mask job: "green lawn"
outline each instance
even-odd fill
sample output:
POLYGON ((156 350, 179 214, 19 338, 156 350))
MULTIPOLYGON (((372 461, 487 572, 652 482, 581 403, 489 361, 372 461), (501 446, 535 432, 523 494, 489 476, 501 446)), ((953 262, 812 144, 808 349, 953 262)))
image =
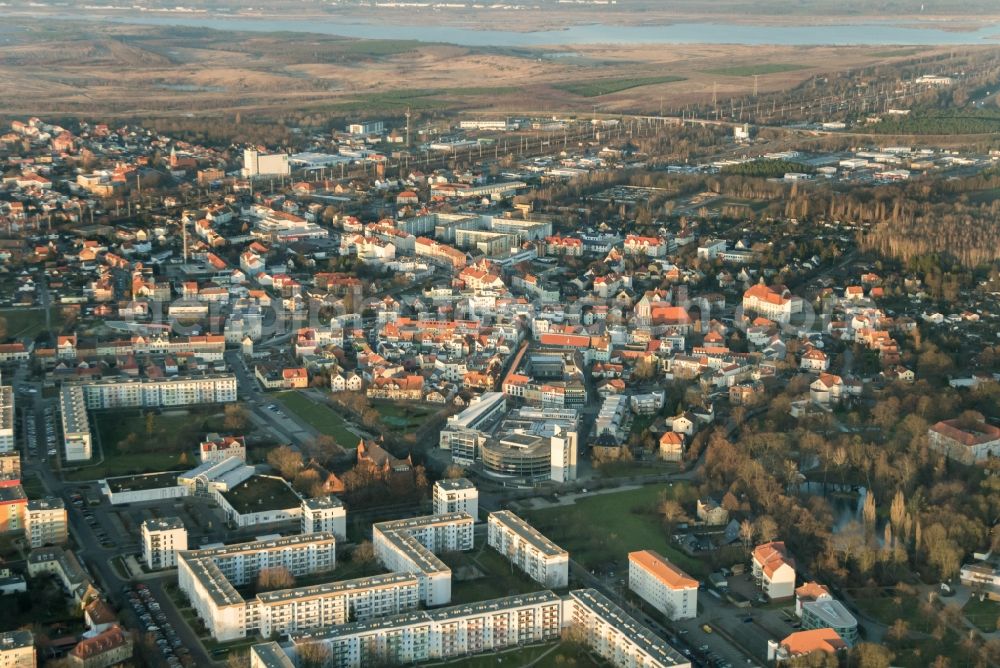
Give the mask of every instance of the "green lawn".
POLYGON ((685 80, 681 77, 668 75, 664 76, 609 78, 605 79, 585 80, 555 84, 553 87, 559 90, 583 97, 597 97, 635 88, 650 85, 670 83, 685 80))
POLYGON ((924 619, 919 610, 920 602, 917 597, 900 595, 895 595, 890 592, 880 596, 864 597, 856 596, 854 600, 858 607, 879 622, 888 626, 894 623, 899 618, 909 623, 911 631, 928 631, 930 624, 924 619))
POLYGON ((65 478, 69 480, 91 480, 114 476, 193 468, 196 463, 195 449, 205 433, 218 430, 223 426, 216 414, 220 410, 213 407, 209 409, 170 410, 162 414, 153 414, 151 419, 136 409, 92 412, 91 419, 95 440, 99 439, 104 456, 103 463, 66 472, 65 478))
MULTIPOLYGON (((45 330, 45 308, 29 308, 27 309, 0 309, 0 316, 6 323, 6 337, 33 337, 45 330)), ((54 329, 58 329, 60 325, 59 310, 50 306, 51 316, 51 323, 54 329)))
POLYGON ((426 418, 436 413, 438 409, 410 405, 385 402, 376 402, 371 405, 381 416, 381 422, 391 429, 403 431, 415 429, 424 423, 426 418))
POLYGON ((987 633, 999 630, 998 621, 1000 621, 1000 602, 992 601, 988 599, 981 601, 976 597, 972 597, 963 608, 966 618, 983 631, 987 633))
POLYGON ((627 560, 627 552, 644 549, 656 550, 694 577, 704 577, 708 571, 708 566, 697 559, 688 556, 670 545, 661 521, 655 512, 661 495, 676 495, 684 486, 676 484, 672 487, 665 485, 651 485, 632 490, 596 495, 578 501, 573 505, 524 512, 525 519, 556 543, 570 552, 570 557, 589 569, 601 567, 623 567, 627 560))
POLYGON ((678 464, 670 462, 643 462, 637 461, 623 462, 619 461, 605 464, 595 469, 602 478, 618 478, 658 474, 674 473, 678 471, 678 464))
POLYGON ((756 65, 738 65, 707 70, 706 73, 724 76, 744 77, 748 76, 773 74, 799 70, 804 69, 803 65, 775 63, 768 63, 756 65))
POLYGON ((340 446, 346 449, 352 449, 357 448, 360 438, 347 428, 347 423, 343 417, 330 408, 314 401, 298 391, 288 391, 277 394, 277 399, 290 411, 309 424, 319 432, 333 437, 340 446))
POLYGON ((511 566, 510 562, 495 551, 484 544, 477 551, 445 554, 442 558, 453 570, 452 595, 452 603, 457 604, 474 602, 539 591, 544 588, 518 569, 511 566), (457 576, 462 568, 469 566, 475 567, 482 572, 483 576, 472 580, 460 580, 457 576))

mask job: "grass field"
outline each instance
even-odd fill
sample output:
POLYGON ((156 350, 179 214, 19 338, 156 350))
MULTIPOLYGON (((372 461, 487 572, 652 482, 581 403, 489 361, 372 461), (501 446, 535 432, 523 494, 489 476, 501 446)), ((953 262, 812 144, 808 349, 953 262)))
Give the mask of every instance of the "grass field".
POLYGON ((559 90, 583 97, 597 97, 644 86, 682 81, 683 77, 666 75, 668 76, 625 78, 614 78, 572 82, 556 84, 553 87, 559 90))
MULTIPOLYGON (((45 330, 45 308, 31 308, 29 309, 0 309, 0 317, 6 321, 6 337, 33 337, 45 330)), ((51 323, 53 328, 59 328, 60 320, 58 316, 58 309, 50 308, 51 314, 51 323)))
POLYGON ((706 70, 706 73, 722 76, 744 77, 749 76, 774 74, 795 71, 804 69, 804 66, 795 64, 768 63, 757 65, 741 65, 717 68, 706 70))
POLYGON ((320 432, 333 437, 340 446, 346 449, 352 449, 357 447, 360 438, 347 428, 347 423, 343 417, 327 406, 318 403, 297 391, 289 391, 277 394, 277 399, 290 411, 320 432))
POLYGON ((986 633, 997 631, 1000 620, 1000 602, 988 600, 981 601, 977 598, 973 597, 964 606, 963 611, 968 620, 986 633))
POLYGON ((394 430, 408 430, 413 429, 423 424, 427 417, 436 413, 438 409, 385 402, 375 402, 372 406, 381 416, 382 423, 394 430))
POLYGON ((638 489, 592 496, 578 501, 574 505, 526 511, 524 517, 549 538, 569 552, 572 558, 589 569, 602 568, 621 568, 626 563, 628 552, 643 549, 653 549, 664 555, 694 577, 703 577, 708 571, 708 565, 690 557, 671 546, 660 520, 655 511, 661 495, 674 496, 682 489, 682 485, 650 485, 638 489))
POLYGON ((562 643, 533 646, 482 656, 461 659, 440 665, 458 668, 517 668, 533 664, 537 668, 598 668, 610 665, 593 657, 583 648, 573 643, 561 642, 562 643))
POLYGON ((452 568, 453 574, 459 573, 462 568, 472 566, 477 568, 483 573, 483 577, 469 580, 461 580, 453 576, 452 593, 452 604, 467 603, 538 591, 543 588, 516 567, 512 568, 510 562, 494 550, 484 544, 474 552, 446 554, 442 558, 452 568))
POLYGON ((101 445, 104 456, 103 463, 66 472, 67 480, 91 480, 109 477, 169 470, 195 466, 194 450, 201 437, 207 432, 220 430, 221 426, 217 413, 218 409, 205 410, 171 411, 165 414, 154 414, 151 420, 136 410, 96 412, 92 414, 92 426, 101 445))

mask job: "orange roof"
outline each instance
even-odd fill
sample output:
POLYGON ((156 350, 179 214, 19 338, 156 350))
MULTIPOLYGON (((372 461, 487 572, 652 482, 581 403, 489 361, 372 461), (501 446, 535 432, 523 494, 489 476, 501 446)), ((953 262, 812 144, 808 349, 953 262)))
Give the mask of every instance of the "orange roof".
POLYGON ((756 284, 744 292, 744 299, 753 298, 775 304, 782 304, 788 302, 791 296, 786 296, 788 290, 783 286, 768 287, 764 285, 756 284))
POLYGON ((662 435, 659 441, 661 445, 682 445, 684 441, 684 435, 676 432, 668 431, 662 435))
POLYGON ((784 543, 779 540, 759 545, 754 549, 753 556, 754 560, 760 564, 765 575, 770 578, 780 567, 787 564, 794 570, 795 566, 795 562, 788 554, 784 543))
POLYGON ((793 633, 784 639, 781 644, 791 656, 805 655, 817 651, 821 651, 832 654, 847 647, 843 639, 831 628, 822 628, 793 633))
POLYGON ((801 600, 816 600, 822 596, 830 596, 830 591, 826 586, 815 582, 808 582, 803 585, 795 589, 796 597, 801 600))
POLYGON ((671 589, 697 589, 699 583, 653 550, 633 551, 628 555, 630 564, 636 564, 651 574, 662 584, 671 589))

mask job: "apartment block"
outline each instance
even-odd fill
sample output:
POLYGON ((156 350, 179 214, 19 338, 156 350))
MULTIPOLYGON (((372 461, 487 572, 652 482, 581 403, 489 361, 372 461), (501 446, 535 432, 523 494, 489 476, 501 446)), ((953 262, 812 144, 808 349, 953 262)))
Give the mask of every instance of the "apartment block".
POLYGON ((448 603, 451 597, 451 569, 435 555, 445 551, 465 551, 473 549, 474 543, 473 531, 474 519, 468 513, 459 512, 441 515, 432 515, 373 524, 373 540, 376 557, 383 566, 391 571, 415 573, 420 581, 420 599, 427 605, 442 605, 448 603))
POLYGON ((563 613, 564 625, 570 628, 570 634, 616 668, 690 668, 690 661, 594 588, 571 591, 565 601, 563 613))
POLYGON ((505 510, 491 513, 488 519, 488 545, 512 562, 533 579, 547 587, 556 588, 568 586, 569 554, 512 512, 505 510))
POLYGON ((560 598, 549 590, 535 593, 394 616, 366 622, 353 623, 292 635, 290 653, 294 655, 298 647, 319 642, 329 650, 328 666, 332 668, 356 668, 375 665, 405 665, 417 662, 493 652, 528 644, 551 641, 560 638, 562 603, 560 598))
POLYGON ((285 568, 295 577, 334 570, 336 539, 332 533, 315 533, 199 550, 179 552, 177 556, 178 584, 188 597, 193 607, 214 638, 221 641, 244 637, 256 621, 248 617, 246 603, 234 587, 251 583, 263 570, 271 568, 285 568))
POLYGON ((60 392, 60 409, 66 461, 88 461, 92 456, 92 438, 88 419, 85 395, 81 386, 77 385, 64 385, 60 392))
POLYGON ((471 515, 474 519, 478 518, 478 490, 472 482, 465 478, 438 480, 433 487, 432 496, 434 513, 438 515, 461 512, 471 515))
POLYGON ((24 522, 26 539, 32 549, 38 548, 48 545, 60 545, 67 542, 68 534, 68 524, 66 507, 62 499, 52 497, 38 500, 29 500, 26 505, 24 522))
POLYGON ((83 391, 86 408, 90 410, 124 407, 160 407, 233 402, 237 400, 237 381, 234 374, 206 374, 206 375, 153 378, 125 378, 117 377, 105 378, 80 385, 83 391))
POLYGON ((166 517, 158 519, 149 519, 143 522, 141 529, 143 549, 143 559, 150 569, 174 568, 177 564, 177 553, 188 550, 187 531, 179 517, 166 517))
POLYGON ((302 515, 301 532, 305 534, 323 532, 332 533, 340 539, 346 538, 346 510, 343 504, 336 496, 321 497, 302 500, 302 515))
POLYGON ((774 541, 756 546, 752 554, 752 573, 757 584, 770 599, 788 598, 794 595, 796 578, 795 561, 789 554, 784 543, 779 541, 774 541))
POLYGON ((32 632, 23 630, 0 632, 0 668, 35 668, 37 661, 32 632))
POLYGON ((691 619, 697 616, 698 582, 659 554, 651 550, 633 552, 629 554, 629 588, 639 596, 671 620, 691 619))
POLYGON ((13 387, 8 385, 2 385, 0 388, 0 453, 12 452, 16 449, 15 440, 15 417, 14 394, 13 387))

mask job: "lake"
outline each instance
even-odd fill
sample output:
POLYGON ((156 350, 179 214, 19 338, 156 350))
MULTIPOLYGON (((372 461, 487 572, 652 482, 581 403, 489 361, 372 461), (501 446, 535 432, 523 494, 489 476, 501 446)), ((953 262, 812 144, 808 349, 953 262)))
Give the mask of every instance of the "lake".
POLYGON ((974 30, 951 30, 940 27, 915 27, 894 21, 825 25, 786 25, 780 26, 727 24, 703 22, 629 26, 594 24, 572 25, 564 29, 529 32, 460 28, 438 25, 400 25, 387 22, 356 22, 335 18, 292 19, 235 17, 214 15, 153 16, 134 14, 95 15, 62 13, 38 15, 57 20, 97 20, 149 25, 196 27, 236 31, 309 33, 369 39, 410 39, 428 42, 440 42, 469 46, 519 47, 560 46, 579 44, 669 44, 816 45, 967 45, 1000 43, 1000 24, 986 25, 974 30))

